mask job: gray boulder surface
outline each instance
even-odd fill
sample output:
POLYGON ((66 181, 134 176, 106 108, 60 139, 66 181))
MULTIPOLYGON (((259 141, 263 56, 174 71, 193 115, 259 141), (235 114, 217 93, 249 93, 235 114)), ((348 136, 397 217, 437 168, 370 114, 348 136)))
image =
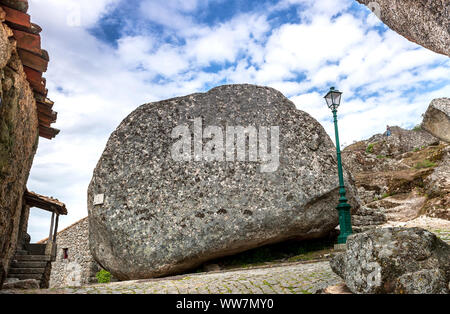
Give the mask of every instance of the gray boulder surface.
POLYGON ((330 264, 333 271, 345 280, 347 287, 354 293, 364 293, 425 294, 448 293, 450 277, 450 246, 428 231, 420 228, 397 228, 380 228, 349 236, 345 252, 338 253, 332 259, 330 264))
POLYGON ((24 289, 22 290, 31 289, 38 289, 40 288, 39 281, 35 280, 36 279, 13 280, 9 280, 7 279, 5 283, 3 285, 3 289, 5 290, 24 289))
POLYGON ((422 128, 432 134, 436 137, 442 140, 450 143, 450 98, 439 98, 433 100, 430 104, 424 116, 422 124, 422 128))
POLYGON ((450 1, 446 0, 416 0, 412 1, 398 0, 356 0, 360 3, 365 5, 373 11, 379 14, 379 18, 388 26, 395 31, 409 40, 435 52, 450 56, 450 21, 449 17, 450 11, 450 1))
MULTIPOLYGON (((296 109, 294 104, 273 88, 244 84, 215 87, 206 93, 199 93, 142 105, 127 117, 112 134, 96 167, 88 191, 88 203, 91 252, 97 262, 121 280, 157 277, 178 273, 197 267, 208 260, 237 253, 260 246, 290 239, 311 239, 325 236, 338 225, 338 216, 336 207, 339 196, 335 146, 321 125, 307 113, 296 109), (204 133, 208 126, 218 126, 224 130, 229 126, 279 127, 279 165, 267 173, 260 170, 264 163, 258 154, 258 161, 205 161, 175 161, 170 154, 177 139, 171 137, 173 128, 185 125, 189 126, 189 135, 195 133, 193 121, 201 116, 204 133)), ((359 204, 351 176, 346 172, 345 177, 350 202, 356 210, 359 204)), ((207 148, 209 138, 201 143, 207 148)), ((188 147, 195 146, 189 138, 188 147)))

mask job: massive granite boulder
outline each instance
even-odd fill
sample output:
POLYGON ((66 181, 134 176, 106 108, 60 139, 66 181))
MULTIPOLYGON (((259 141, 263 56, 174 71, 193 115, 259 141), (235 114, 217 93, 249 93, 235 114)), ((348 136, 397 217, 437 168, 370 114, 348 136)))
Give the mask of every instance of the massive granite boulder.
POLYGON ((433 100, 430 104, 424 116, 422 124, 422 128, 432 134, 436 137, 446 142, 450 142, 450 98, 439 98, 433 100))
MULTIPOLYGON (((335 147, 321 125, 308 114, 296 109, 294 104, 277 91, 271 88, 244 84, 220 86, 209 91, 143 105, 130 114, 112 134, 94 172, 88 191, 88 204, 91 251, 96 261, 120 280, 162 276, 181 272, 198 266, 208 260, 244 251, 256 247, 289 239, 306 239, 324 237, 337 226, 338 179, 335 147), (222 136, 231 132, 232 126, 245 128, 252 134, 251 138, 237 141, 238 154, 234 154, 235 143, 227 136, 225 145, 222 136), (249 154, 238 150, 244 142, 246 150, 256 149, 249 154), (264 157, 268 146, 270 158, 264 157)), ((354 208, 359 208, 350 174, 345 173, 349 199, 354 208)))
POLYGON ((448 293, 450 277, 450 246, 438 238, 432 233, 420 228, 380 228, 349 236, 347 240, 346 251, 335 255, 330 262, 331 267, 335 273, 345 280, 347 287, 354 293, 380 293, 413 294, 448 293))
POLYGON ((450 7, 450 2, 447 0, 416 0, 412 1, 398 0, 356 0, 360 3, 365 5, 375 12, 384 23, 392 29, 409 40, 438 53, 450 56, 450 21, 449 17, 450 7))

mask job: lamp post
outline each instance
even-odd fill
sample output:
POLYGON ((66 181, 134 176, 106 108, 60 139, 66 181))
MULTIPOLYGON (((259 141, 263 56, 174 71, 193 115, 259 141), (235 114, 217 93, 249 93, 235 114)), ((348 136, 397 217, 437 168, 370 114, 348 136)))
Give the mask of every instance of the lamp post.
POLYGON ((351 219, 350 210, 351 206, 347 203, 346 192, 344 182, 342 166, 340 146, 339 139, 337 119, 337 108, 339 107, 342 93, 337 90, 333 87, 331 87, 330 90, 324 98, 325 98, 328 107, 332 110, 334 119, 335 135, 336 139, 337 161, 338 165, 339 187, 339 203, 336 208, 339 213, 340 234, 338 237, 338 244, 345 244, 348 236, 352 234, 351 219))

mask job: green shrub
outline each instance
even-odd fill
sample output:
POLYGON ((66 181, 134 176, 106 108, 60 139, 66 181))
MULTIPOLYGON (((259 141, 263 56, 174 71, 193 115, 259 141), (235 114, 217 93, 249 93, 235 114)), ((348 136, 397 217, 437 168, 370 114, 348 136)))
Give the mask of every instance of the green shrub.
POLYGON ((425 161, 418 162, 415 166, 416 169, 428 168, 436 166, 436 164, 435 163, 428 160, 423 160, 425 161))
POLYGON ((417 152, 421 149, 417 147, 415 149, 414 147, 414 152, 417 152))
POLYGON ((383 159, 387 158, 387 156, 381 155, 377 155, 377 159, 383 159))
POLYGON ((420 131, 421 129, 421 125, 419 125, 421 124, 417 125, 412 129, 415 131, 420 131))
POLYGON ((391 194, 389 193, 385 193, 380 197, 383 199, 391 196, 391 194))
POLYGON ((373 153, 374 144, 372 143, 368 145, 366 149, 366 153, 373 153))
POLYGON ((103 269, 96 274, 96 277, 98 281, 98 283, 109 283, 111 280, 111 274, 107 271, 103 269))

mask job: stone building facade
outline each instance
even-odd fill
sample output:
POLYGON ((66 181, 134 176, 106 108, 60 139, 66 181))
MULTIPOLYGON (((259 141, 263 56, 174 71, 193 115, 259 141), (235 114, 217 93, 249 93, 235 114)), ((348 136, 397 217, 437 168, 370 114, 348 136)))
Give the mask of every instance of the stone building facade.
POLYGON ((56 121, 56 112, 52 111, 53 102, 47 98, 46 82, 42 75, 47 69, 47 64, 49 60, 48 53, 41 48, 40 34, 41 28, 30 21, 30 17, 27 13, 28 7, 28 0, 0 0, 0 290, 6 278, 10 265, 16 251, 20 228, 26 225, 25 219, 28 209, 23 201, 27 182, 33 159, 37 149, 40 136, 50 139, 60 132, 49 126, 56 121))
MULTIPOLYGON (((56 259, 52 264, 52 268, 50 278, 50 287, 57 287, 78 286, 87 284, 97 282, 95 275, 101 268, 91 255, 89 247, 89 229, 88 218, 86 217, 57 233, 57 247, 56 259)), ((46 239, 41 241, 45 243, 46 239)))

